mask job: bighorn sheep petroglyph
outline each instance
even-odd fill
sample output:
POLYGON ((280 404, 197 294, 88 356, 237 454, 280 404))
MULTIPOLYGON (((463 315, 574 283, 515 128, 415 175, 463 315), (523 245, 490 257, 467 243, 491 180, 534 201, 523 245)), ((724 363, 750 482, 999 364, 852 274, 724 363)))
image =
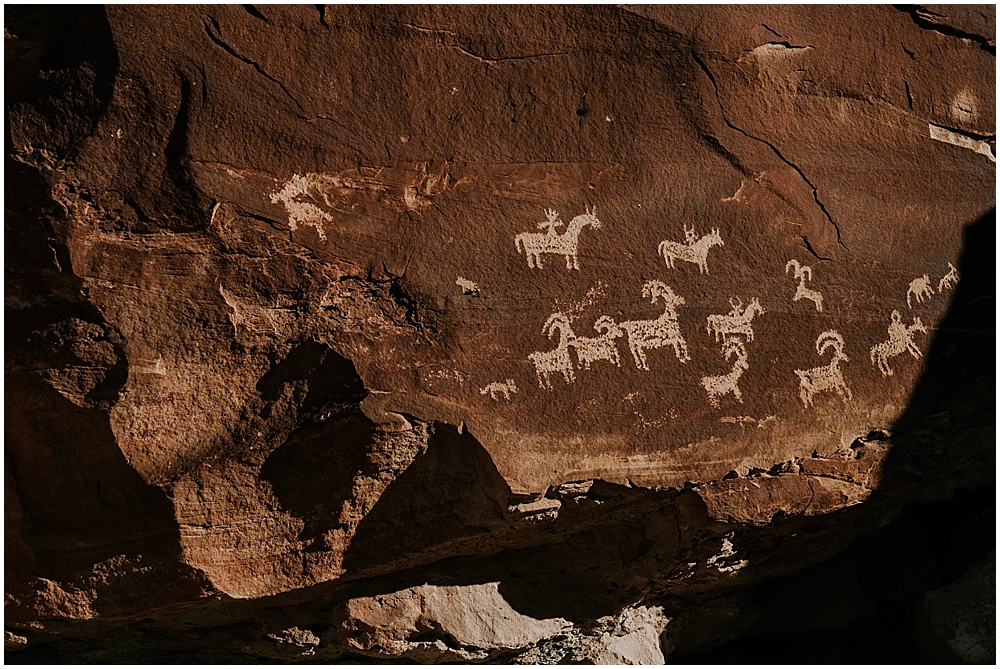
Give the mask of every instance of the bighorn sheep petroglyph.
POLYGON ((594 324, 594 330, 601 333, 598 337, 591 338, 585 337, 576 337, 569 341, 569 345, 575 348, 579 363, 588 371, 592 363, 601 360, 607 360, 620 368, 620 358, 615 339, 621 337, 623 333, 619 326, 607 315, 599 317, 594 324))
POLYGON ((785 267, 786 275, 790 269, 794 268, 794 278, 800 280, 792 301, 798 301, 802 299, 808 299, 814 302, 817 311, 822 312, 822 304, 823 298, 822 294, 817 291, 806 288, 805 284, 806 280, 812 281, 812 269, 808 266, 801 266, 799 262, 793 259, 788 262, 785 267))
POLYGON ((736 400, 742 404, 742 394, 737 383, 745 371, 749 368, 747 360, 747 352, 744 344, 737 337, 728 337, 725 341, 723 347, 723 354, 728 362, 735 354, 736 358, 731 371, 727 374, 719 376, 707 376, 702 378, 701 382, 708 394, 709 403, 716 408, 720 407, 719 397, 731 392, 736 400))
POLYGON ((637 367, 642 370, 649 370, 644 350, 672 345, 678 360, 683 363, 690 360, 685 340, 680 333, 676 308, 686 303, 684 298, 678 295, 667 285, 657 280, 651 280, 644 284, 642 294, 650 299, 654 305, 658 299, 663 299, 665 306, 664 313, 655 320, 627 321, 620 323, 619 327, 627 334, 630 349, 637 367))
POLYGON ((845 403, 852 398, 852 394, 845 382, 838 363, 849 361, 848 357, 844 354, 844 338, 837 332, 832 330, 821 333, 816 342, 816 351, 822 357, 828 348, 833 348, 833 355, 829 365, 808 370, 795 370, 795 374, 800 378, 800 398, 807 409, 812 405, 813 396, 817 393, 825 391, 834 391, 838 393, 845 403))

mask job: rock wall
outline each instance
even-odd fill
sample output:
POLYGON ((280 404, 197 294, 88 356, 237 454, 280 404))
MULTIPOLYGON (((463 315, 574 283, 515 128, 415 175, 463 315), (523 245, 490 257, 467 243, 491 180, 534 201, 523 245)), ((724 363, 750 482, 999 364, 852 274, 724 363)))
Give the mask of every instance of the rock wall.
POLYGON ((143 624, 149 649, 215 647, 242 658, 548 661, 650 662, 723 643, 753 625, 739 594, 756 582, 816 563, 893 517, 906 501, 943 499, 994 479, 995 9, 991 7, 387 7, 249 6, 18 8, 7 11, 5 605, 8 645, 108 643, 143 624))

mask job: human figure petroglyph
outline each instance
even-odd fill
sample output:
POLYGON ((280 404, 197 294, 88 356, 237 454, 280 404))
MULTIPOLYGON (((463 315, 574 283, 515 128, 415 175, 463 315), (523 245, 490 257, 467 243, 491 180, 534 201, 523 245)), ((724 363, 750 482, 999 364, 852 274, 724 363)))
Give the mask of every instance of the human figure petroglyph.
POLYGON ((559 331, 559 343, 555 349, 548 351, 540 351, 529 354, 529 360, 534 364, 540 387, 544 389, 553 389, 549 377, 552 373, 561 373, 566 383, 571 384, 576 380, 569 351, 569 342, 575 338, 568 316, 560 312, 556 312, 549 317, 542 328, 542 333, 551 340, 555 332, 559 331))
POLYGON ((805 284, 806 280, 812 281, 812 271, 810 266, 802 266, 798 261, 793 259, 786 264, 785 273, 787 274, 790 269, 794 268, 794 278, 800 280, 792 301, 798 301, 802 299, 808 299, 814 302, 817 311, 822 312, 822 304, 823 298, 822 294, 817 291, 806 288, 805 284))
POLYGON ((606 360, 620 368, 620 357, 615 339, 621 337, 623 333, 619 326, 607 315, 599 317, 592 328, 601 334, 597 337, 592 338, 586 337, 574 337, 569 341, 569 345, 574 347, 576 351, 578 362, 584 369, 589 370, 592 363, 601 360, 606 360))
POLYGON ((926 296, 928 298, 934 295, 934 291, 929 280, 929 276, 926 274, 915 279, 910 284, 907 293, 907 301, 908 307, 912 309, 911 297, 915 297, 918 303, 922 303, 926 296))
POLYGON ((711 315, 707 317, 707 330, 710 335, 714 332, 715 340, 719 341, 720 336, 738 334, 745 335, 748 341, 754 341, 754 334, 751 323, 755 315, 764 314, 765 311, 756 297, 744 308, 741 299, 734 300, 730 297, 731 312, 727 315, 711 315))
POLYGON ((518 392, 515 382, 511 378, 503 382, 492 382, 480 389, 480 394, 485 395, 489 394, 491 398, 495 401, 499 400, 501 394, 504 399, 509 401, 511 399, 510 395, 518 392))
POLYGON ((665 306, 664 313, 656 320, 627 321, 620 323, 619 327, 627 334, 629 345, 637 367, 642 370, 649 370, 644 350, 673 345, 677 359, 683 364, 691 359, 688 353, 686 342, 680 332, 676 307, 685 304, 684 298, 678 295, 667 285, 657 280, 651 280, 644 284, 642 294, 650 299, 654 305, 658 299, 663 299, 665 306))
POLYGON ((700 273, 709 273, 707 260, 709 249, 716 245, 723 246, 724 244, 717 228, 713 228, 710 233, 699 239, 694 228, 689 229, 684 227, 686 242, 682 243, 666 240, 662 241, 658 247, 659 254, 663 256, 667 267, 674 268, 674 262, 678 259, 698 265, 700 273))
POLYGON ((732 370, 727 374, 719 376, 707 376, 702 378, 701 382, 708 394, 709 403, 716 408, 720 407, 719 397, 728 393, 732 393, 737 401, 742 403, 742 394, 738 386, 738 381, 748 368, 746 345, 736 337, 727 337, 723 345, 723 354, 727 362, 735 355, 737 359, 733 364, 732 370))
POLYGON ((588 225, 598 230, 603 226, 596 216, 596 209, 587 208, 584 214, 574 217, 567 226, 566 231, 559 235, 555 229, 565 224, 558 220, 558 214, 552 210, 546 210, 547 220, 538 224, 537 228, 548 230, 543 233, 520 233, 515 238, 515 246, 519 253, 525 253, 529 268, 542 268, 541 254, 559 254, 565 256, 567 269, 580 269, 577 256, 578 248, 578 237, 581 230, 588 225))
POLYGON ((838 363, 850 361, 844 353, 844 339, 838 332, 831 330, 820 334, 816 342, 816 351, 822 357, 829 348, 833 348, 833 355, 829 365, 808 370, 795 370, 795 374, 800 378, 800 398, 807 409, 812 405, 813 396, 817 393, 825 391, 836 391, 846 404, 852 398, 852 394, 844 379, 838 363))
POLYGON ((956 285, 960 279, 956 269, 953 264, 949 262, 948 264, 950 271, 939 281, 938 288, 938 293, 942 292, 946 289, 950 289, 956 285))
POLYGON ((888 359, 899 355, 908 350, 914 358, 919 359, 922 355, 920 350, 912 339, 913 332, 928 332, 918 316, 913 318, 912 325, 908 326, 903 323, 899 312, 894 310, 891 315, 891 321, 888 327, 889 339, 871 348, 871 361, 873 365, 877 365, 884 376, 893 376, 893 371, 887 364, 888 359))

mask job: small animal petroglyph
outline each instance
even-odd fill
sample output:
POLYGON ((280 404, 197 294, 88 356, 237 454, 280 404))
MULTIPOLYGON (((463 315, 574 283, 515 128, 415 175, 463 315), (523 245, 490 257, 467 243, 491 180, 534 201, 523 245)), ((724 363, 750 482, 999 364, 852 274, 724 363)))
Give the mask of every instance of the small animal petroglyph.
POLYGON ((960 279, 956 269, 953 264, 949 262, 948 265, 950 270, 939 282, 937 291, 940 293, 947 289, 950 289, 956 285, 960 279))
POLYGON ((504 382, 492 382, 480 389, 480 394, 483 395, 489 394, 491 398, 496 402, 502 394, 504 400, 511 400, 510 395, 518 392, 514 379, 508 379, 504 382))
POLYGON ((723 354, 727 362, 735 355, 737 359, 733 364, 732 370, 727 375, 702 377, 701 382, 708 394, 709 403, 716 408, 720 407, 719 397, 731 392, 736 400, 742 404, 742 394, 738 386, 739 379, 748 368, 746 347, 737 337, 728 337, 725 341, 723 347, 723 354))
POLYGON ((792 301, 798 301, 802 299, 808 299, 814 302, 817 311, 822 312, 822 304, 823 298, 822 294, 816 291, 806 288, 805 284, 806 280, 812 281, 812 269, 808 266, 801 266, 799 262, 793 259, 786 264, 785 273, 787 274, 790 269, 794 268, 794 278, 800 280, 792 301))
POLYGON ((596 209, 587 208, 585 213, 572 218, 564 233, 559 234, 556 229, 564 224, 554 210, 546 210, 547 220, 536 225, 540 229, 546 229, 546 233, 520 233, 515 238, 515 246, 519 253, 525 253, 529 268, 542 268, 541 254, 559 254, 565 257, 567 269, 579 269, 577 254, 579 233, 584 227, 589 225, 595 229, 599 229, 603 226, 596 216, 596 209))
POLYGON ((667 285, 657 280, 652 280, 644 283, 642 295, 649 298, 654 305, 659 298, 664 301, 665 309, 663 314, 655 320, 627 321, 620 323, 619 327, 627 334, 630 348, 637 368, 649 371, 644 350, 663 347, 669 345, 674 346, 676 357, 681 363, 685 363, 691 359, 688 353, 686 342, 680 332, 676 307, 685 304, 684 298, 678 295, 667 285))
POLYGON ((838 363, 849 361, 848 357, 844 354, 844 338, 837 332, 832 330, 821 333, 816 342, 816 351, 822 357, 828 348, 833 348, 833 355, 829 365, 808 370, 795 370, 795 374, 800 378, 800 398, 806 408, 811 407, 814 394, 824 391, 834 391, 838 393, 845 403, 852 398, 852 394, 843 377, 838 363))
POLYGON ((479 286, 474 282, 459 276, 456 280, 455 284, 462 288, 463 294, 470 295, 478 295, 480 290, 479 286))
POLYGON ((615 340, 623 335, 622 331, 610 317, 605 315, 598 318, 593 327, 595 331, 602 333, 597 337, 592 338, 586 337, 575 337, 569 341, 569 345, 574 347, 576 351, 578 362, 584 369, 589 370, 592 363, 601 360, 606 360, 620 368, 620 358, 615 340))
POLYGON ((737 298, 735 302, 730 297, 731 312, 727 315, 708 315, 707 320, 707 330, 710 335, 714 332, 715 340, 719 341, 720 336, 739 334, 747 337, 748 342, 754 340, 754 334, 751 323, 755 315, 766 313, 757 298, 753 298, 749 304, 744 308, 741 299, 737 298))
POLYGON ((724 244, 717 228, 713 228, 710 233, 699 239, 694 228, 689 229, 684 225, 686 241, 682 243, 666 240, 662 241, 658 247, 659 254, 663 256, 667 267, 674 268, 674 262, 678 259, 698 265, 700 273, 709 273, 707 260, 709 249, 716 245, 723 246, 724 244))
POLYGON ((571 384, 576 380, 569 351, 569 342, 575 338, 570 322, 567 316, 559 311, 549 316, 542 329, 542 333, 551 340, 556 331, 559 331, 559 342, 555 350, 541 351, 529 354, 529 360, 534 364, 540 387, 544 389, 553 389, 549 378, 552 373, 561 373, 566 383, 571 384))
POLYGON ((911 297, 915 297, 918 303, 922 303, 926 296, 928 298, 934 295, 934 291, 929 280, 929 276, 926 274, 915 279, 910 284, 907 293, 907 301, 908 307, 912 309, 911 297))
POLYGON ((908 326, 903 323, 899 312, 894 310, 891 315, 891 321, 888 329, 889 339, 871 348, 871 361, 873 365, 877 365, 884 377, 893 375, 893 371, 887 364, 888 359, 899 355, 908 350, 913 357, 918 359, 923 355, 913 340, 912 334, 918 331, 924 333, 928 332, 918 316, 913 318, 912 325, 908 326))

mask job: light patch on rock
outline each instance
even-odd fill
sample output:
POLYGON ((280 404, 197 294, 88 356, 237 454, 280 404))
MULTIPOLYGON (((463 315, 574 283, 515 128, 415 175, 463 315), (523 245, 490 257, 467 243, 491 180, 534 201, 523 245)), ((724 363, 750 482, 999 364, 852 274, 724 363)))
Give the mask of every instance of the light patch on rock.
POLYGON ((915 278, 909 285, 906 296, 908 307, 912 310, 912 298, 915 298, 918 303, 922 303, 925 298, 929 298, 934 295, 934 291, 930 283, 929 275, 925 274, 921 277, 915 278))
POLYGON ((972 138, 929 123, 929 134, 932 139, 971 150, 978 154, 984 155, 994 162, 996 162, 996 158, 988 142, 972 138))
POLYGON ((304 630, 297 627, 291 627, 276 634, 272 633, 267 635, 267 638, 276 643, 282 651, 301 656, 311 656, 315 654, 315 650, 321 639, 308 629, 304 630))
POLYGON ((922 323, 920 317, 913 317, 912 325, 908 326, 902 322, 901 314, 894 309, 891 314, 891 321, 888 327, 889 339, 872 347, 870 354, 871 364, 877 365, 883 376, 893 376, 893 370, 888 364, 888 359, 895 357, 907 351, 916 359, 922 358, 922 354, 919 348, 913 340, 913 332, 927 333, 927 329, 922 323))
POLYGON ((790 269, 794 269, 793 277, 799 281, 793 300, 798 301, 802 299, 807 299, 813 302, 817 311, 822 312, 822 304, 823 298, 822 294, 817 291, 807 288, 805 284, 806 280, 812 281, 813 276, 811 267, 801 265, 797 260, 791 259, 785 266, 786 275, 790 269))
POLYGON ((953 264, 949 262, 948 265, 950 269, 948 273, 939 281, 937 291, 940 293, 947 289, 950 289, 957 285, 959 277, 957 270, 953 264))
POLYGON ((747 566, 748 560, 740 560, 733 562, 727 564, 727 560, 737 553, 731 540, 732 534, 724 536, 720 552, 708 559, 707 566, 714 566, 722 573, 735 573, 747 566))

